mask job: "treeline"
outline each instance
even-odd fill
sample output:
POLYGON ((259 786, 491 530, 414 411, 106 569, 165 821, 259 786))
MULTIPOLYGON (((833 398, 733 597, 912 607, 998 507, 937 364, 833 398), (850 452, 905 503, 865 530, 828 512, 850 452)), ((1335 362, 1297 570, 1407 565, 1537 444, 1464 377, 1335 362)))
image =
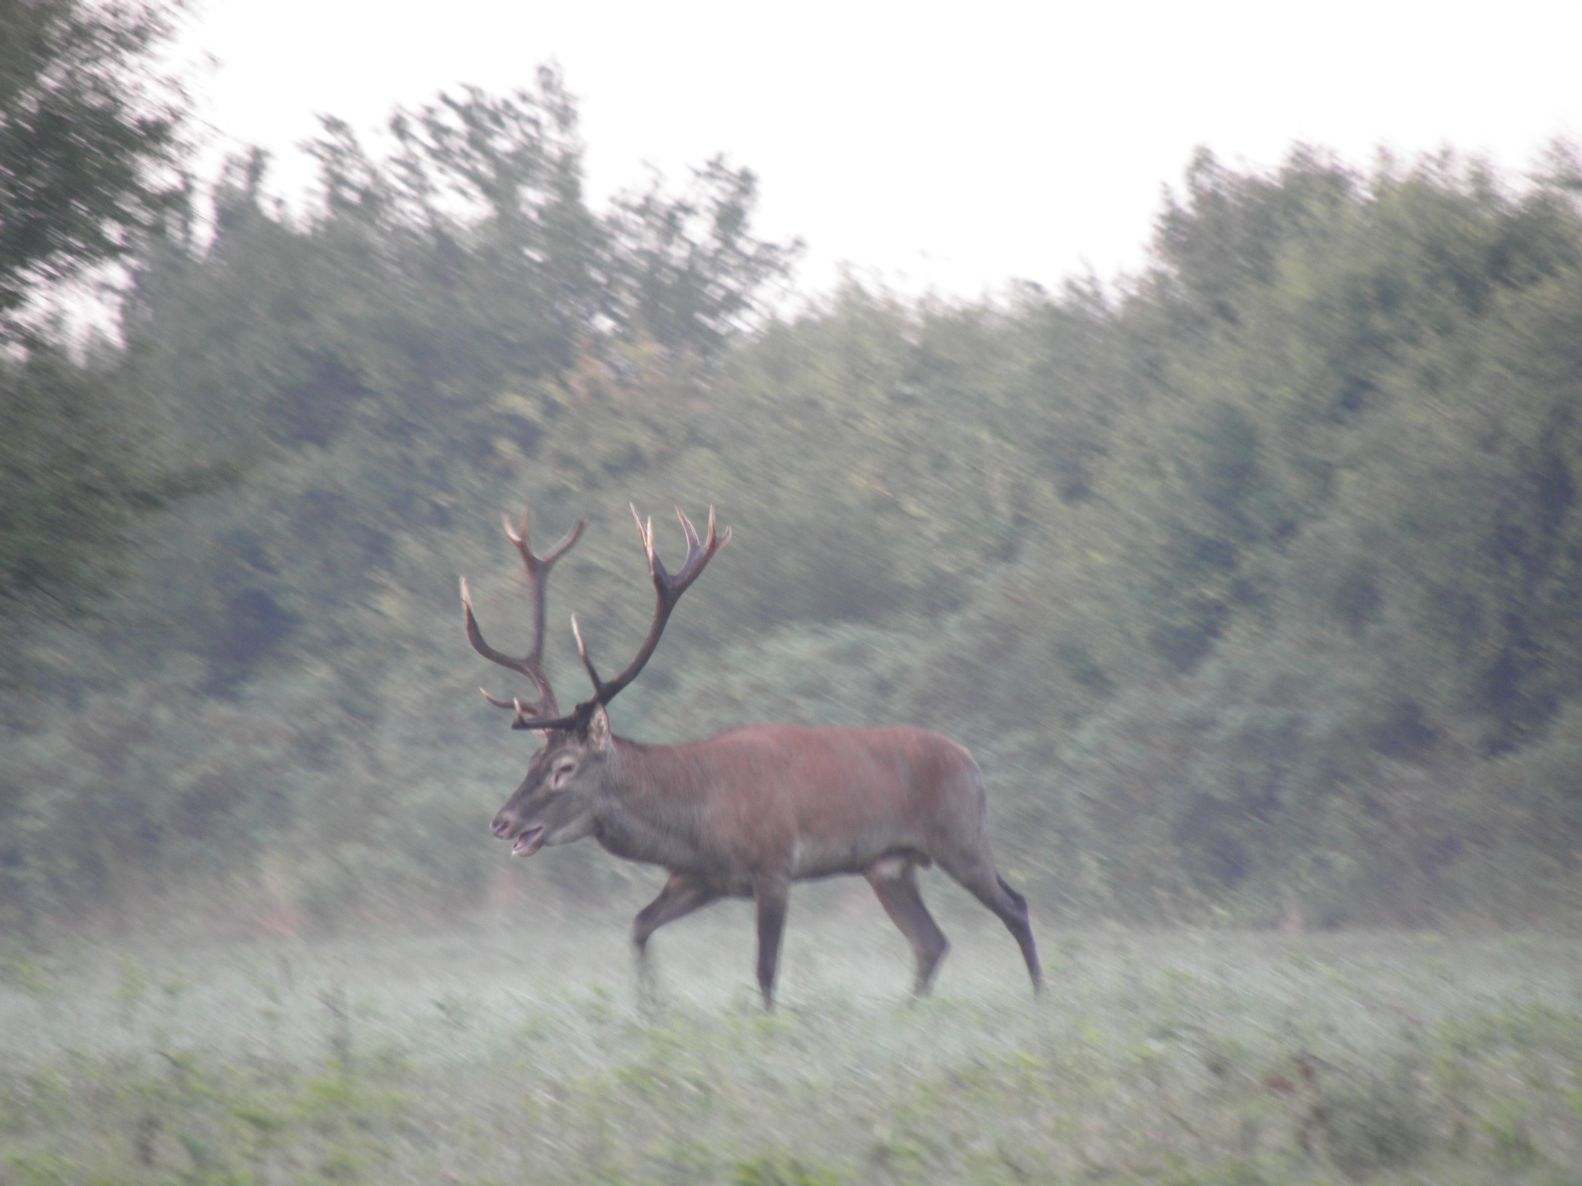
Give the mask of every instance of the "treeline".
MULTIPOLYGON (((465 91, 393 116, 377 150, 327 120, 314 203, 293 213, 271 198, 263 156, 240 157, 212 187, 182 187, 137 243, 118 342, 71 355, 37 337, 2 365, 7 400, 37 426, 5 467, 6 734, 0 768, 0 911, 36 921, 160 896, 301 926, 482 901, 502 863, 484 825, 519 775, 530 744, 476 697, 480 664, 461 638, 454 579, 464 571, 501 642, 524 606, 497 514, 528 504, 547 535, 588 514, 591 536, 557 573, 551 631, 572 606, 610 657, 640 639, 650 601, 626 506, 718 505, 737 542, 693 592, 615 723, 619 732, 665 741, 752 719, 923 722, 969 743, 987 772, 1002 859, 1050 910, 1157 921, 1219 917, 1254 923, 1528 923, 1576 908, 1582 883, 1582 510, 1582 212, 1576 161, 1561 151, 1520 183, 1449 155, 1358 170, 1303 148, 1270 174, 1229 170, 1203 152, 1158 217, 1149 267, 1135 277, 1011 288, 999 302, 906 301, 851 282, 794 314, 765 311, 796 250, 755 234, 753 175, 717 159, 678 188, 649 183, 596 210, 583 194, 574 101, 546 70, 512 97, 465 91), (147 459, 157 497, 126 497, 131 458, 147 459), (76 431, 113 408, 113 434, 76 431)), ((580 889, 646 873, 570 849, 539 858, 527 877, 580 889)), ((580 680, 565 631, 551 662, 564 690, 580 680)))

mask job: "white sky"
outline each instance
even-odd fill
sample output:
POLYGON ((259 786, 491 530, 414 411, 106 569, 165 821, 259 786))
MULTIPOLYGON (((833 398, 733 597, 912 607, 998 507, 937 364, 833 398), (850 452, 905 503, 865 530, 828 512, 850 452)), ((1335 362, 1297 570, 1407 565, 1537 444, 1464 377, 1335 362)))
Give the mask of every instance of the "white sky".
POLYGON ((1406 154, 1450 144, 1520 170, 1552 136, 1582 134, 1582 3, 1326 3, 1077 3, 835 4, 498 2, 487 0, 208 0, 186 34, 185 54, 217 59, 194 82, 202 116, 227 137, 277 149, 276 187, 291 191, 311 176, 291 146, 314 133, 319 111, 374 129, 395 103, 413 105, 458 82, 500 91, 529 82, 539 61, 557 59, 580 106, 592 197, 639 180, 644 160, 680 179, 685 166, 722 150, 761 175, 761 232, 809 241, 800 286, 826 288, 842 260, 907 290, 975 296, 1016 276, 1051 285, 1090 266, 1103 278, 1138 262, 1164 184, 1177 181, 1194 145, 1205 144, 1230 163, 1274 164, 1297 139, 1327 146, 1364 165, 1381 143, 1406 154))

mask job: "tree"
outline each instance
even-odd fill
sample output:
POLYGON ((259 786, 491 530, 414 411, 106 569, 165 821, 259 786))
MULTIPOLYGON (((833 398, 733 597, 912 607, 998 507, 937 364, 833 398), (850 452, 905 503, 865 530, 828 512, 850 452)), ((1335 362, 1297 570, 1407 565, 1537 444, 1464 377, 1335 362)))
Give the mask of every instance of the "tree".
POLYGON ((119 391, 116 351, 100 349, 85 363, 63 349, 59 314, 41 314, 40 304, 66 281, 130 255, 175 207, 186 101, 178 85, 158 72, 153 59, 173 32, 180 0, 136 0, 108 5, 79 0, 0 0, 0 240, 0 350, 0 422, 0 612, 10 619, 20 611, 19 596, 46 590, 60 595, 85 584, 120 535, 128 512, 159 503, 181 488, 208 483, 186 462, 179 471, 157 461, 147 445, 149 416, 119 391))
POLYGON ((156 73, 152 58, 172 34, 177 9, 172 3, 149 0, 103 5, 80 0, 0 0, 0 174, 0 342, 26 334, 18 320, 33 297, 95 266, 121 258, 162 213, 171 192, 170 182, 181 157, 184 96, 174 82, 156 73))
POLYGON ((667 193, 656 175, 644 191, 620 194, 606 220, 610 239, 609 272, 612 316, 629 335, 645 336, 671 349, 690 348, 705 356, 717 352, 761 307, 765 283, 786 276, 800 251, 801 240, 779 243, 755 238, 751 225, 757 202, 757 178, 750 169, 732 166, 720 155, 694 170, 691 185, 680 196, 667 193))

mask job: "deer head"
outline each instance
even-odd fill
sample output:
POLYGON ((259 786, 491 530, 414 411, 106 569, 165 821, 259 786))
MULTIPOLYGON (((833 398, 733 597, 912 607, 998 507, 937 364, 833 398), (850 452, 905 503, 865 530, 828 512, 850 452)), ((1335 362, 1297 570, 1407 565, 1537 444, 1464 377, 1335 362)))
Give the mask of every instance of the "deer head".
POLYGON ((460 582, 466 637, 480 656, 527 677, 535 686, 538 696, 526 704, 519 696, 504 700, 480 688, 487 701, 512 712, 512 728, 542 732, 545 742, 532 758, 525 778, 492 822, 494 835, 514 841, 511 855, 530 856, 542 846, 569 843, 591 833, 601 796, 612 792, 609 763, 614 746, 606 706, 639 674, 655 650, 675 603, 719 550, 730 541, 730 528, 717 533, 714 509, 710 508, 704 538, 678 507, 676 512, 686 539, 687 555, 674 576, 668 572, 655 551, 653 523, 640 517, 631 507, 656 593, 656 607, 648 634, 634 659, 612 680, 600 678, 574 614, 572 628, 580 658, 593 686, 593 694, 563 716, 542 665, 547 579, 552 566, 578 541, 587 522, 581 519, 568 535, 541 557, 530 550, 526 519, 518 530, 506 518, 504 531, 521 556, 528 580, 534 633, 529 653, 519 660, 489 647, 479 630, 465 577, 460 582))

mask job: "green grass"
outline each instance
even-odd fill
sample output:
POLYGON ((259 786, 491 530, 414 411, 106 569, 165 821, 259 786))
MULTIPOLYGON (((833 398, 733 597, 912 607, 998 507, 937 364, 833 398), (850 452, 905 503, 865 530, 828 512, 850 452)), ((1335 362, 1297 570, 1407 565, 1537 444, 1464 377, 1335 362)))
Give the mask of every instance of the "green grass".
POLYGON ((795 896, 778 1014, 757 1009, 748 912, 735 906, 675 925, 653 941, 663 990, 657 1006, 640 1005, 625 945, 625 910, 602 905, 573 920, 527 914, 439 936, 118 949, 59 943, 44 954, 0 958, 0 1183, 737 1183, 755 1186, 962 1182, 1280 1183, 1291 1182, 1582 1182, 1582 942, 1539 934, 1454 938, 1425 934, 1259 935, 1217 932, 1041 931, 1050 991, 1032 1000, 1012 943, 990 916, 946 901, 945 926, 955 942, 933 999, 908 1006, 909 956, 874 906, 848 888, 824 887, 795 896))

